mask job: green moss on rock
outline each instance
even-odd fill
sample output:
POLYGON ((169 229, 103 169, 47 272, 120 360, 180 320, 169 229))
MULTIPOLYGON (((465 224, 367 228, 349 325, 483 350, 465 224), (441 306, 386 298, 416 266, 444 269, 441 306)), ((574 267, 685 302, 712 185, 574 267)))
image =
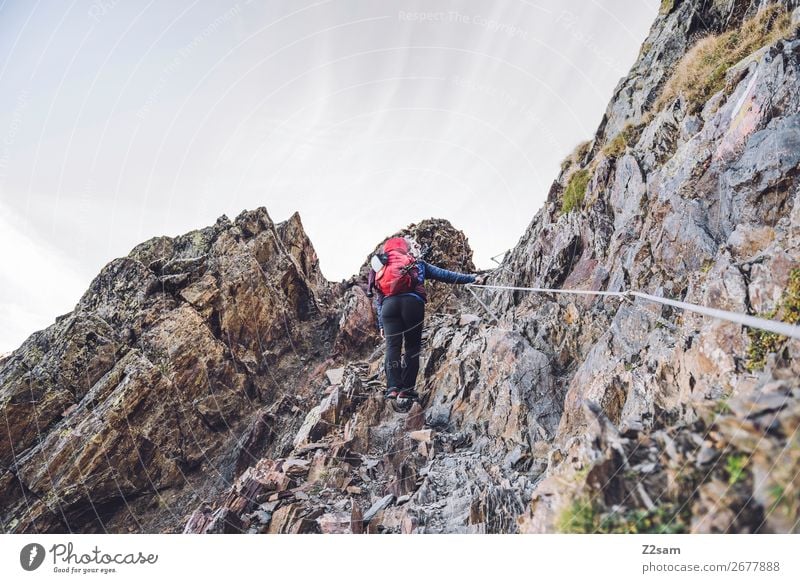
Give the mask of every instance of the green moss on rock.
POLYGON ((603 512, 601 508, 587 497, 582 497, 573 501, 559 516, 557 526, 558 532, 576 534, 666 534, 685 533, 689 531, 690 513, 687 504, 679 505, 668 503, 657 506, 651 510, 643 509, 633 509, 622 512, 603 512))
MULTIPOLYGON (((750 342, 746 366, 749 371, 753 371, 763 369, 768 355, 779 351, 786 341, 786 337, 778 334, 757 329, 749 328, 747 332, 750 342)), ((794 324, 800 323, 800 268, 791 271, 789 281, 780 301, 774 309, 762 315, 765 319, 777 319, 787 323, 794 324)))
POLYGON ((562 213, 568 213, 575 209, 579 209, 582 206, 589 180, 591 175, 588 169, 582 169, 574 172, 570 177, 562 198, 562 202, 561 209, 562 213))

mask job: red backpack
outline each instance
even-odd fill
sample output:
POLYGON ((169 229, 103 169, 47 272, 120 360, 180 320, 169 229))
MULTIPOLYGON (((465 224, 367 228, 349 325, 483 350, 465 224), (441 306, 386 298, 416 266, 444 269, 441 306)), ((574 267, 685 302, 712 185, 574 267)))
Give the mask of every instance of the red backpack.
POLYGON ((390 296, 414 291, 417 285, 418 271, 416 267, 416 258, 409 253, 407 243, 404 238, 397 237, 388 240, 384 245, 384 250, 387 260, 384 266, 375 275, 375 285, 384 296, 390 296))

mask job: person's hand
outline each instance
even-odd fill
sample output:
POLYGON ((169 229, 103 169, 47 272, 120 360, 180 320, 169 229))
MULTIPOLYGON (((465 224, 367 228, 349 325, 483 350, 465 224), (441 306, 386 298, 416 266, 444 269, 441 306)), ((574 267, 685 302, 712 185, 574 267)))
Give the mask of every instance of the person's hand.
POLYGON ((475 281, 472 283, 479 285, 484 285, 486 281, 487 276, 484 272, 479 274, 475 274, 475 281))
POLYGON ((379 330, 381 338, 384 339, 385 339, 385 335, 384 330, 385 329, 381 328, 379 330))

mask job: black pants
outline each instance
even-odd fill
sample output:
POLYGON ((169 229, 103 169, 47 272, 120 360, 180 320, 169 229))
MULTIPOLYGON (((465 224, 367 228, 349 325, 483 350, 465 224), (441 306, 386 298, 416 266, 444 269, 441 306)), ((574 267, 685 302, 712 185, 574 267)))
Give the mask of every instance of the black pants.
POLYGON ((388 296, 383 302, 382 309, 382 318, 386 342, 385 369, 388 388, 414 388, 418 374, 425 303, 416 297, 408 295, 388 296), (400 352, 405 344, 402 358, 400 352))

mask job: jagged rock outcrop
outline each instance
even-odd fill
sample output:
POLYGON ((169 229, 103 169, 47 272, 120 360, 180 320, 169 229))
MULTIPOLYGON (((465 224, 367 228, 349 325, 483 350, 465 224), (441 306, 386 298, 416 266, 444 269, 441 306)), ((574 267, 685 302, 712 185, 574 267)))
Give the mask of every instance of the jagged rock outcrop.
MULTIPOLYGON (((725 71, 724 84, 699 110, 680 93, 661 110, 636 109, 631 103, 653 104, 653 99, 635 91, 617 91, 607 114, 619 126, 630 124, 615 142, 603 126, 584 158, 565 168, 551 192, 551 196, 494 281, 616 291, 634 289, 714 307, 798 322, 780 306, 797 301, 798 254, 799 146, 798 58, 797 15, 789 26, 792 2, 760 4, 761 13, 746 2, 714 3, 676 2, 673 12, 658 19, 636 66, 621 86, 649 91, 655 80, 640 84, 650 61, 668 48, 659 45, 687 23, 677 15, 690 12, 720 34, 755 21, 761 27, 785 26, 785 37, 747 56, 725 71), (562 214, 559 198, 577 171, 590 174, 581 211, 562 214)), ((660 515, 666 529, 721 532, 784 531, 775 514, 781 505, 796 508, 798 481, 763 465, 765 448, 797 450, 795 421, 782 421, 781 429, 770 435, 769 424, 750 423, 747 409, 706 411, 721 402, 758 401, 774 391, 787 402, 776 408, 782 419, 794 419, 788 395, 797 395, 797 341, 772 338, 772 356, 758 362, 765 336, 741 327, 639 300, 554 298, 554 302, 518 295, 497 297, 490 306, 504 315, 560 367, 557 373, 566 385, 564 409, 550 455, 569 461, 550 465, 521 521, 523 530, 542 532, 564 527, 562 517, 594 518, 580 527, 600 531, 645 528, 642 524, 660 515), (595 443, 600 430, 589 406, 597 406, 607 424, 629 434, 625 445, 612 448, 595 443), (685 454, 692 463, 701 452, 716 457, 703 476, 675 461, 685 454), (646 473, 622 453, 644 444, 653 451, 646 473), (737 443, 720 434, 739 422, 762 442, 737 443), (681 435, 686 452, 664 457, 666 441, 681 435), (671 472, 670 495, 650 480, 652 473, 671 472), (718 492, 714 506, 707 499, 709 488, 718 492), (772 488, 772 503, 763 494, 772 488), (749 507, 737 507, 736 496, 749 507)))
MULTIPOLYGON (((800 509, 800 369, 799 342, 631 298, 475 290, 488 311, 464 288, 432 285, 427 311, 419 388, 424 402, 401 416, 381 399, 383 349, 365 288, 366 260, 359 274, 339 284, 325 281, 297 216, 275 225, 262 208, 175 239, 154 239, 104 269, 76 308, 0 362, 0 401, 9 437, 0 443, 0 512, 4 531, 365 532, 797 532, 800 509)), ((665 3, 630 74, 621 81, 594 138, 566 161, 544 207, 488 280, 491 284, 617 291, 630 289, 794 323, 800 322, 800 49, 797 2, 677 0, 665 3), (702 90, 680 83, 691 66, 712 66, 702 90), (754 48, 734 61, 730 51, 745 46, 754 48)), ((431 262, 462 271, 474 270, 467 239, 445 221, 431 219, 403 230, 431 248, 431 262)))
MULTIPOLYGON (((0 402, 7 431, 0 448, 3 531, 32 532, 181 530, 186 512, 198 496, 224 488, 266 453, 284 450, 315 398, 314 382, 343 351, 362 351, 377 339, 374 310, 356 280, 337 284, 326 281, 319 271, 317 257, 297 214, 276 225, 262 208, 176 238, 160 237, 147 242, 103 269, 72 313, 62 316, 53 326, 30 337, 23 346, 0 363, 0 402)), ((436 247, 435 252, 452 264, 468 246, 463 236, 443 221, 424 221, 405 231, 436 247)))
POLYGON ((316 257, 296 215, 276 226, 263 208, 177 238, 159 237, 135 248, 128 257, 111 262, 94 281, 73 312, 46 330, 35 334, 3 364, 0 372, 1 400, 8 438, 0 446, 6 530, 16 531, 103 528, 110 515, 142 496, 150 499, 159 492, 186 483, 186 476, 205 464, 210 472, 231 473, 223 464, 208 464, 236 444, 236 434, 250 413, 285 391, 284 378, 335 332, 328 303, 333 299, 330 286, 319 274, 316 257))

